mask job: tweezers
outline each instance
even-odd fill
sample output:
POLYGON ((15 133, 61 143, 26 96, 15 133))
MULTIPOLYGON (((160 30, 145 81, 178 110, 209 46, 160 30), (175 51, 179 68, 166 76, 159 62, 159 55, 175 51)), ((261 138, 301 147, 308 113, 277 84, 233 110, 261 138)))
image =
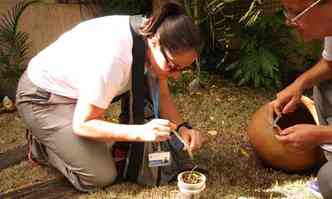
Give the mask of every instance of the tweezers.
POLYGON ((273 120, 272 125, 273 128, 279 128, 277 129, 281 130, 278 124, 277 123, 282 116, 282 114, 280 113, 278 113, 276 118, 273 120))

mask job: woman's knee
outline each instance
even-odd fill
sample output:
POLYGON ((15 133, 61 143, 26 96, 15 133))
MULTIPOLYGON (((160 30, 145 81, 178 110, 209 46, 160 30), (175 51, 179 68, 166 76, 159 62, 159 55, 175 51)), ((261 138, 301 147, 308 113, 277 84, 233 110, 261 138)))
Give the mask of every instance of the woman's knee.
POLYGON ((47 151, 48 155, 49 163, 59 170, 62 174, 63 173, 76 189, 85 192, 90 192, 114 183, 117 176, 117 172, 113 158, 109 155, 89 154, 88 157, 81 155, 80 158, 68 159, 65 160, 53 151, 49 149, 47 151))
POLYGON ((97 172, 93 173, 85 174, 74 172, 72 174, 68 175, 69 179, 74 187, 80 191, 85 192, 92 192, 96 191, 101 188, 105 187, 114 183, 116 179, 117 174, 116 171, 109 171, 106 173, 97 172))
POLYGON ((103 165, 97 164, 92 168, 88 169, 88 172, 84 174, 79 174, 79 179, 83 186, 93 187, 97 188, 101 188, 109 185, 114 183, 116 179, 117 175, 117 171, 114 165, 114 163, 109 163, 111 164, 107 164, 103 165))
POLYGON ((92 184, 98 187, 104 187, 111 184, 115 182, 117 175, 117 173, 116 169, 106 169, 103 171, 99 169, 95 169, 97 170, 93 172, 95 173, 91 175, 93 175, 91 181, 92 184))

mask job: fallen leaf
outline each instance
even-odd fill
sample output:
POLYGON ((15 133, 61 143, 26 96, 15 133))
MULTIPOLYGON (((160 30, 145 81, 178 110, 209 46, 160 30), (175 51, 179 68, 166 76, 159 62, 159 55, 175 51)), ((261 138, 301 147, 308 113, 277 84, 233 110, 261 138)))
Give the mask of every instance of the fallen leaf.
POLYGON ((213 136, 215 136, 219 133, 215 130, 212 130, 208 131, 208 135, 209 134, 213 136))
POLYGON ((244 156, 248 158, 250 158, 250 157, 249 153, 245 150, 246 149, 240 148, 240 153, 244 156))

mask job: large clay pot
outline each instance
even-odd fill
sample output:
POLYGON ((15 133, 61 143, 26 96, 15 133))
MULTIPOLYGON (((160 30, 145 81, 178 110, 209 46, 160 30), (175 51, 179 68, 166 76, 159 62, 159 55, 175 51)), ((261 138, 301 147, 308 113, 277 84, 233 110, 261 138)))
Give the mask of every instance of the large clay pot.
POLYGON ((288 172, 301 172, 312 168, 320 164, 325 161, 324 156, 320 147, 301 151, 287 144, 282 144, 276 139, 275 134, 279 134, 281 130, 296 124, 319 124, 317 115, 313 101, 304 96, 301 98, 302 103, 294 112, 287 114, 283 114, 277 123, 278 127, 273 127, 272 123, 276 116, 270 103, 265 104, 255 112, 250 123, 247 131, 249 136, 250 141, 258 155, 266 165, 277 169, 281 169, 288 172))

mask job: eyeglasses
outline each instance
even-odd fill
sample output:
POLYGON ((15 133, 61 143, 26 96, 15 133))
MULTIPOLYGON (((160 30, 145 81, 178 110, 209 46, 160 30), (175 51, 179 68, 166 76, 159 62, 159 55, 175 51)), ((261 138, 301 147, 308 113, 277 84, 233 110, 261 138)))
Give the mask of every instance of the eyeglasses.
POLYGON ((188 69, 187 65, 186 67, 184 67, 179 65, 170 60, 164 48, 161 48, 161 51, 166 61, 168 66, 169 66, 170 70, 170 72, 180 72, 188 69))
POLYGON ((322 1, 323 0, 317 0, 301 12, 298 14, 297 15, 293 14, 290 13, 285 10, 283 11, 285 16, 289 22, 293 23, 297 23, 295 22, 304 15, 314 7, 322 1))

